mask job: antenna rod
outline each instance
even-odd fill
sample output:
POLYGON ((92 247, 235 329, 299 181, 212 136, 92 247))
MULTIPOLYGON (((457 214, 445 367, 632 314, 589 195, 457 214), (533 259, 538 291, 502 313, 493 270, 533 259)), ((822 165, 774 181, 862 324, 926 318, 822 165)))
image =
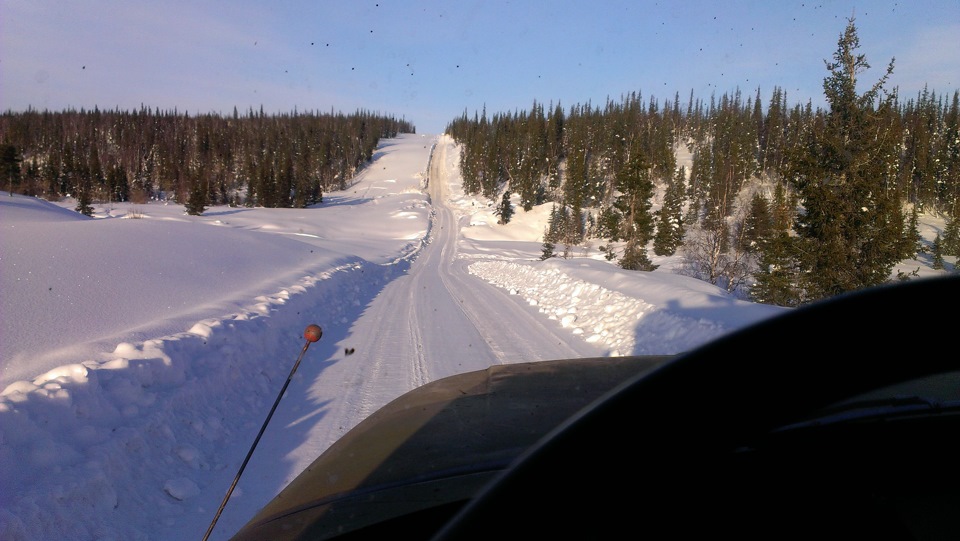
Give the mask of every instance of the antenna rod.
POLYGON ((318 325, 312 324, 307 326, 304 332, 305 343, 293 367, 277 397, 252 445, 247 454, 226 494, 204 536, 202 541, 207 541, 224 508, 239 480, 258 443, 274 413, 283 395, 289 384, 310 344, 319 341, 322 335, 322 329, 318 325))

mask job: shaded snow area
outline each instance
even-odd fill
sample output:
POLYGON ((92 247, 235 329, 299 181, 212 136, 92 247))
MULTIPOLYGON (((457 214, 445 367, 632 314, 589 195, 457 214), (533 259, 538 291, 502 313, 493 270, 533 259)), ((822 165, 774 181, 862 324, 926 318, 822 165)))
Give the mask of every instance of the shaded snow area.
MULTIPOLYGON (((376 293, 376 288, 402 271, 403 265, 379 265, 355 261, 300 279, 290 286, 252 298, 247 306, 223 318, 197 321, 185 331, 140 342, 122 342, 94 358, 83 357, 30 379, 11 383, 0 397, 0 465, 3 489, 0 513, 0 539, 198 539, 211 516, 243 457, 289 371, 302 339, 303 321, 327 321, 341 326, 358 317, 360 310, 376 293), (218 487, 204 495, 200 487, 218 487)), ((289 403, 300 412, 307 406, 289 403)), ((233 497, 242 499, 243 489, 233 497)))
MULTIPOLYGON (((210 538, 226 540, 320 453, 373 411, 405 392, 438 378, 499 364, 573 357, 679 353, 786 309, 741 301, 713 285, 672 272, 681 259, 651 257, 661 267, 650 273, 623 271, 586 246, 566 259, 539 260, 549 204, 516 214, 510 224, 498 226, 491 201, 461 192, 458 149, 447 136, 404 135, 384 142, 346 190, 324 194, 323 202, 307 209, 210 208, 200 216, 186 216, 183 206, 161 202, 96 206, 92 219, 73 212, 75 201, 50 202, 0 194, 0 539, 7 541, 66 540, 178 540, 202 538, 288 376, 288 388, 210 538), (302 334, 309 323, 322 326, 323 338, 308 346, 302 334), (293 377, 290 372, 300 352, 305 357, 293 377)), ((910 261, 903 268, 924 267, 924 261, 910 261)))

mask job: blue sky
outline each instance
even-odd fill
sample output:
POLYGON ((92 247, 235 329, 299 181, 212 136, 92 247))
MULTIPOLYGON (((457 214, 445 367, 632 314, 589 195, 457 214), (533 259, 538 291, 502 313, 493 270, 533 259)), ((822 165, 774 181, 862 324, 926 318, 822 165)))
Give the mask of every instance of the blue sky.
POLYGON ((830 59, 849 16, 855 16, 862 49, 873 69, 860 76, 865 85, 877 81, 892 58, 896 60, 888 88, 899 87, 901 98, 913 98, 925 85, 940 94, 952 94, 960 85, 960 0, 760 1, 426 1, 372 0, 314 1, 79 0, 67 2, 44 0, 0 0, 0 110, 91 108, 130 110, 147 107, 193 113, 263 110, 269 113, 312 110, 351 113, 360 108, 413 121, 419 133, 438 133, 461 113, 527 111, 533 102, 599 105, 633 91, 663 103, 679 94, 683 105, 692 93, 703 101, 738 89, 747 97, 759 90, 766 104, 775 85, 786 90, 789 102, 823 105, 824 60, 830 59))

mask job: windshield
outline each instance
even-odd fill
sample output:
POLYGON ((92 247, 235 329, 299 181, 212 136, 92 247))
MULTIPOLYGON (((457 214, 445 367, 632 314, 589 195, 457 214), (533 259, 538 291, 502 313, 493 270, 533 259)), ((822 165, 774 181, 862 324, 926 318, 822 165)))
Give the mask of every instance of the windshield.
POLYGON ((762 3, 508 3, 188 3, 111 2, 99 5, 9 1, 0 5, 0 481, 3 487, 0 538, 199 538, 274 403, 276 410, 211 538, 224 540, 339 438, 391 400, 438 379, 501 365, 561 359, 683 354, 740 329, 833 296, 886 283, 955 273, 960 246, 960 64, 952 45, 960 17, 956 3, 786 5, 762 3), (323 329, 292 373, 309 323, 323 329))

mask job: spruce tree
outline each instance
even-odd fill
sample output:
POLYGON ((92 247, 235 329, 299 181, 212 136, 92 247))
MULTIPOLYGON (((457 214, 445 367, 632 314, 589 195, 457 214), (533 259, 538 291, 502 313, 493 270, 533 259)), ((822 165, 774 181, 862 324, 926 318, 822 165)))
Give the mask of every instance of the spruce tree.
POLYGON ((76 188, 76 197, 77 203, 75 209, 75 211, 87 216, 93 216, 94 210, 92 206, 92 190, 90 178, 83 174, 79 179, 76 188))
POLYGON ((609 206, 605 206, 600 209, 597 221, 596 234, 597 238, 608 238, 612 242, 620 241, 619 234, 620 230, 621 216, 615 208, 609 206))
POLYGON ((120 163, 111 167, 107 175, 108 195, 111 201, 124 202, 128 200, 129 196, 129 183, 127 178, 127 174, 124 168, 120 163))
POLYGON ((637 239, 629 239, 625 245, 624 252, 621 256, 618 262, 620 267, 626 270, 651 271, 656 270, 659 266, 652 263, 647 254, 646 247, 640 243, 637 239))
POLYGON ((880 93, 893 68, 892 62, 879 82, 860 96, 856 91, 857 75, 869 67, 864 55, 858 54, 859 40, 852 17, 839 40, 833 62, 825 63, 830 75, 824 79, 824 92, 830 107, 822 129, 813 133, 790 174, 800 196, 803 212, 798 215, 796 230, 798 237, 796 247, 809 300, 814 300, 885 282, 889 279, 894 264, 900 260, 902 231, 904 227, 899 195, 882 157, 896 155, 896 142, 889 134, 890 126, 884 122, 886 109, 892 106, 892 98, 881 99, 880 93))
POLYGON ((92 206, 93 200, 93 184, 89 172, 89 167, 85 160, 77 159, 77 152, 71 151, 69 157, 65 161, 66 176, 74 184, 75 195, 77 203, 75 209, 78 212, 86 216, 93 216, 94 210, 92 206))
POLYGON ((630 150, 630 154, 625 165, 617 173, 617 187, 621 193, 616 202, 615 207, 624 216, 620 237, 626 240, 625 250, 619 261, 621 267, 628 270, 636 270, 651 271, 657 268, 648 258, 646 245, 652 237, 654 224, 650 211, 654 185, 650 179, 650 168, 641 146, 635 141, 630 150))
POLYGON ((960 216, 955 215, 946 221, 942 242, 942 251, 944 255, 960 256, 960 216))
POLYGON ((547 239, 545 234, 545 239, 542 245, 542 251, 540 259, 545 260, 551 258, 555 256, 555 244, 547 239))
POLYGON ((195 181, 192 186, 189 195, 188 200, 185 206, 187 214, 195 216, 198 216, 203 214, 207 207, 207 196, 206 191, 203 186, 204 183, 200 181, 195 181))
POLYGON ((906 225, 903 233, 901 245, 902 249, 899 259, 906 259, 913 258, 919 253, 923 252, 922 236, 919 231, 919 213, 917 205, 913 205, 909 221, 906 225))
POLYGON ((103 192, 103 188, 107 182, 103 172, 102 164, 96 142, 91 144, 89 152, 87 171, 90 181, 91 199, 96 195, 98 200, 102 200, 103 192))
POLYGON ((944 264, 942 248, 942 242, 941 237, 938 232, 933 242, 933 254, 932 268, 938 270, 944 269, 944 264))
POLYGON ((555 256, 555 252, 556 242, 560 239, 563 234, 563 218, 562 211, 558 208, 556 204, 552 204, 548 222, 544 232, 544 239, 542 249, 542 260, 555 256))
POLYGON ((762 245, 771 235, 773 227, 773 218, 768 201, 762 194, 756 193, 751 200, 749 211, 744 221, 742 234, 739 236, 740 250, 747 253, 755 253, 760 251, 762 245))
POLYGON ((801 302, 801 293, 795 285, 798 271, 794 265, 795 259, 791 257, 792 243, 793 239, 785 231, 775 231, 765 243, 758 261, 758 269, 754 276, 755 282, 750 291, 751 300, 761 303, 792 307, 798 306, 801 302))
POLYGON ((21 175, 21 165, 22 159, 19 152, 15 146, 7 144, 0 145, 0 175, 2 175, 3 182, 11 196, 16 192, 16 186, 20 185, 21 175))
POLYGON ((675 254, 678 247, 682 244, 685 232, 682 218, 685 188, 685 168, 680 166, 674 179, 667 184, 663 205, 657 215, 657 230, 654 240, 654 253, 659 256, 671 256, 675 254))
POLYGON ((792 217, 790 210, 793 206, 782 183, 778 183, 775 188, 770 233, 759 245, 758 271, 754 274, 755 282, 750 291, 750 296, 755 302, 792 307, 799 306, 801 299, 800 292, 797 286, 798 265, 794 256, 794 239, 790 234, 790 224, 792 217))
POLYGON ((503 194, 500 205, 495 209, 495 214, 499 216, 498 223, 502 225, 510 222, 514 213, 514 210, 510 201, 511 192, 508 188, 503 194))

